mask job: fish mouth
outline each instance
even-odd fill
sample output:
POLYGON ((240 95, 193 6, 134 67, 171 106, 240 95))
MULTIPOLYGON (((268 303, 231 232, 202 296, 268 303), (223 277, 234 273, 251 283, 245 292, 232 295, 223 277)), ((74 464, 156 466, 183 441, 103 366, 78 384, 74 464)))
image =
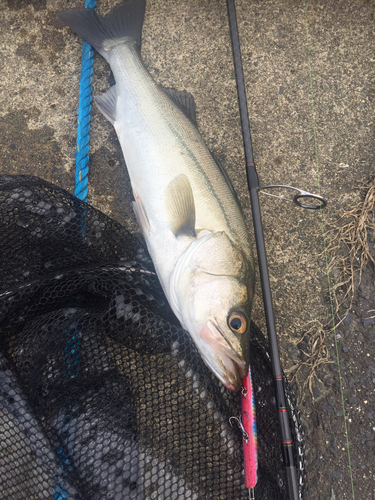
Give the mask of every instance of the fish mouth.
POLYGON ((242 385, 241 379, 246 378, 248 369, 245 362, 236 351, 232 348, 230 344, 218 327, 209 321, 206 326, 203 327, 200 334, 201 338, 211 347, 215 354, 216 364, 208 363, 208 364, 211 369, 224 385, 228 389, 232 391, 238 391, 242 385))

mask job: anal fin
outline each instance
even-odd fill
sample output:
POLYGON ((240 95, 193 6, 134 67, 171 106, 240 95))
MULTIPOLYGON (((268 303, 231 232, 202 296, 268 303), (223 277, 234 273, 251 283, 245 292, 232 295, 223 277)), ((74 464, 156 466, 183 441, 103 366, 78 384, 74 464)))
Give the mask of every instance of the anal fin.
POLYGON ((141 199, 136 191, 133 186, 133 195, 135 200, 132 204, 133 208, 135 214, 139 225, 146 240, 147 235, 151 233, 151 228, 149 220, 143 204, 141 199))

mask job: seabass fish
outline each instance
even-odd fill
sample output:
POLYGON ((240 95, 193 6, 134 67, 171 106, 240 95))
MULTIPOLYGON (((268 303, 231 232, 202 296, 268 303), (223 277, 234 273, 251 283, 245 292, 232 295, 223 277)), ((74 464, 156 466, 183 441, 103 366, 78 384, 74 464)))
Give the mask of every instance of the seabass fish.
POLYGON ((247 375, 249 356, 250 317, 254 286, 254 274, 253 259, 248 235, 241 212, 228 178, 205 145, 194 121, 193 112, 194 102, 188 94, 175 91, 165 91, 156 84, 144 66, 140 54, 141 34, 145 10, 145 0, 129 0, 114 8, 104 19, 92 9, 75 9, 59 12, 58 17, 93 46, 110 64, 116 83, 103 95, 95 99, 100 110, 115 127, 129 173, 135 200, 133 206, 164 291, 172 308, 182 325, 191 335, 205 362, 228 389, 237 390, 241 387, 241 379, 247 375))

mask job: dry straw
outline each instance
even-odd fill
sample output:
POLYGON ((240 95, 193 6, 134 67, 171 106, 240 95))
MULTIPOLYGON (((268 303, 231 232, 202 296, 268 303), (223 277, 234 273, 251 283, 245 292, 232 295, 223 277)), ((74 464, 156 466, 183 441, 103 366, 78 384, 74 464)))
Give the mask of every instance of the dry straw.
POLYGON ((308 387, 312 395, 312 383, 316 375, 316 370, 320 365, 332 362, 326 345, 326 338, 345 318, 351 309, 356 291, 361 282, 363 270, 370 263, 375 266, 375 250, 370 239, 375 236, 375 178, 364 185, 358 187, 361 195, 361 201, 351 208, 343 213, 336 226, 331 228, 326 234, 326 253, 328 260, 328 275, 333 277, 334 285, 330 279, 330 292, 334 307, 334 315, 326 324, 316 321, 308 323, 307 330, 300 339, 294 342, 295 346, 307 340, 307 347, 302 351, 305 356, 305 361, 300 362, 285 370, 298 384, 298 375, 303 367, 307 367, 309 373, 302 387, 302 393, 308 387))

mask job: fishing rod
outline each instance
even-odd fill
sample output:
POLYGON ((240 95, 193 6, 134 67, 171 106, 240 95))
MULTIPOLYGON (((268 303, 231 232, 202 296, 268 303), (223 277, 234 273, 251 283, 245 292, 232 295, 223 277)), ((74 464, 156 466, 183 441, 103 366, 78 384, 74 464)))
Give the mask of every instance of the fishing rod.
MULTIPOLYGON (((271 359, 272 370, 280 430, 282 453, 286 475, 287 489, 289 500, 300 500, 298 476, 293 449, 293 442, 288 414, 284 384, 276 331, 266 252, 259 199, 259 191, 268 190, 276 188, 285 188, 297 191, 292 200, 295 204, 303 208, 312 209, 323 209, 326 205, 326 200, 322 197, 291 186, 276 185, 260 187, 258 176, 254 162, 244 80, 242 65, 238 30, 234 0, 227 0, 227 6, 232 47, 236 78, 246 164, 247 179, 249 188, 253 222, 257 252, 266 321, 271 359), (317 200, 316 204, 302 204, 301 199, 317 200)), ((253 487, 249 491, 249 498, 255 498, 253 487)), ((269 193, 264 193, 271 196, 280 197, 269 193)), ((245 470, 246 468, 246 455, 245 457, 245 470)))

